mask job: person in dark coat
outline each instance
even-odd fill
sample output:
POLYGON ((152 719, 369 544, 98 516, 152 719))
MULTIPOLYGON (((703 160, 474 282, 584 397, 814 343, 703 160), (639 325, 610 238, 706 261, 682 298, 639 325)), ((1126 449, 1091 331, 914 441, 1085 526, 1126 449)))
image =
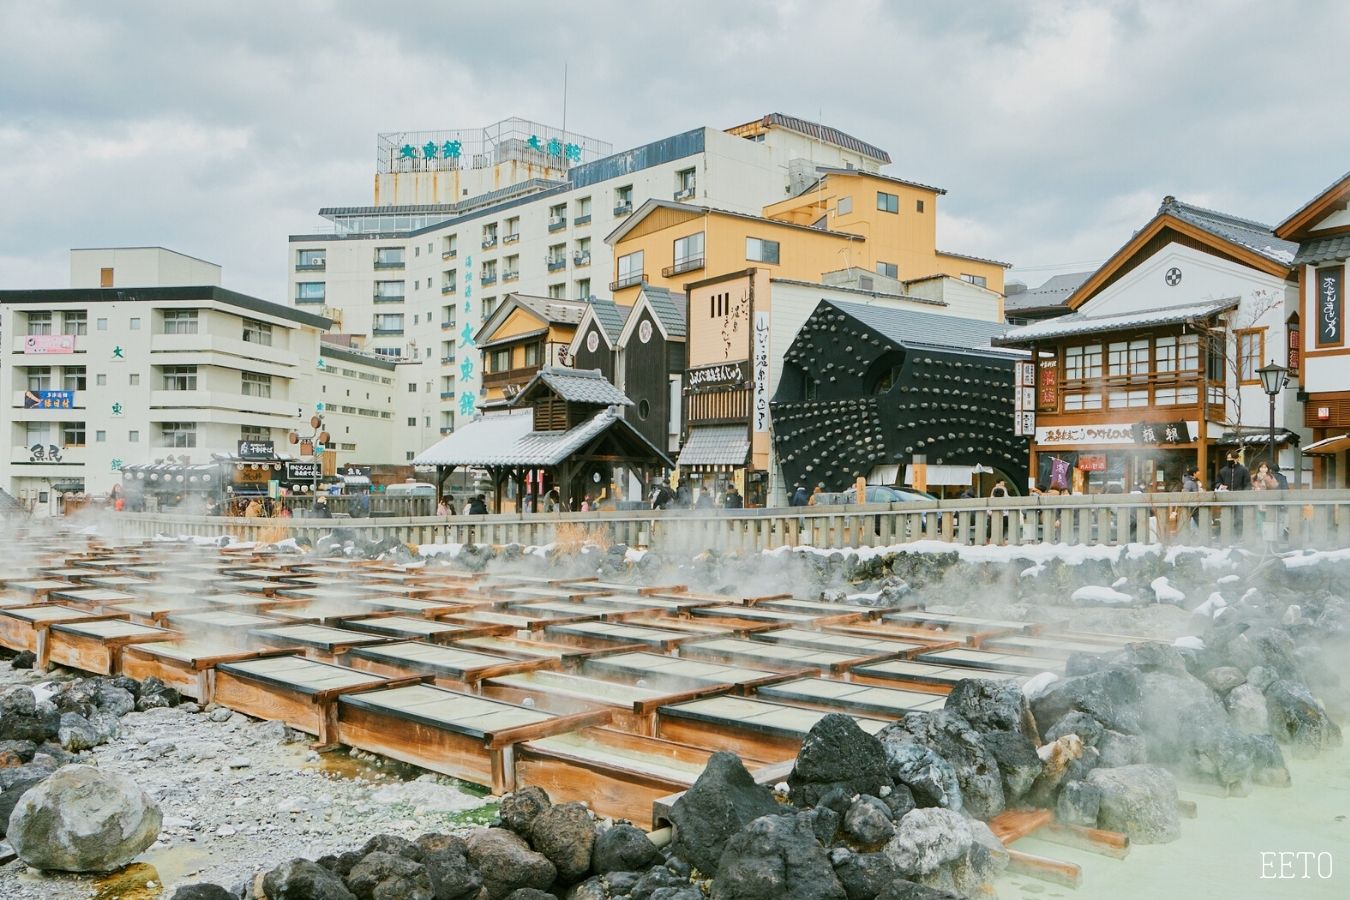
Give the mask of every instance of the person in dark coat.
POLYGON ((323 496, 318 496, 315 501, 313 516, 320 518, 331 518, 332 516, 327 503, 327 498, 323 496))
POLYGON ((798 485, 789 500, 789 505, 795 507, 804 507, 808 504, 809 496, 807 491, 804 485, 798 485))
POLYGON ((675 503, 676 507, 686 509, 691 508, 692 504, 692 492, 687 481, 682 479, 677 486, 675 503))
POLYGON ((729 509, 741 509, 744 505, 742 496, 733 485, 728 490, 724 496, 723 501, 723 507, 729 509))
POLYGON ((1224 467, 1219 470, 1219 483, 1225 490, 1251 490, 1251 484, 1250 472, 1241 462, 1237 452, 1229 452, 1224 467))
POLYGON ((662 510, 667 509, 676 497, 664 483, 657 483, 652 495, 652 509, 657 510, 662 510))
POLYGON ((485 495, 479 494, 474 496, 470 502, 468 511, 470 515, 485 515, 489 513, 485 502, 485 495))

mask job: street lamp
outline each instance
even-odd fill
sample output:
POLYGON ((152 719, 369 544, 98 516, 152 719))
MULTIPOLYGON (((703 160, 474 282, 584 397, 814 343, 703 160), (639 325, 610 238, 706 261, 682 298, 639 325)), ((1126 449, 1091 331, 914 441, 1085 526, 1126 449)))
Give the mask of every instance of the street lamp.
POLYGON ((1279 365, 1272 360, 1267 366, 1262 367, 1257 370, 1263 390, 1268 394, 1270 415, 1269 422, 1269 460, 1272 471, 1278 468, 1275 453, 1276 440, 1275 433, 1275 405, 1277 397, 1287 384, 1288 368, 1279 365))

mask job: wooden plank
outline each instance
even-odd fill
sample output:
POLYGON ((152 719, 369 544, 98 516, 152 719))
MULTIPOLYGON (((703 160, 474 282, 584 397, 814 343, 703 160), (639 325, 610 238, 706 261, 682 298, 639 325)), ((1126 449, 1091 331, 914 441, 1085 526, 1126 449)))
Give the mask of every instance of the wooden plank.
POLYGON ((1082 879, 1081 869, 1078 865, 1035 855, 1012 849, 1007 849, 1009 861, 1008 871, 1032 877, 1051 883, 1073 888, 1080 887, 1082 879))
POLYGON ((1053 812, 1049 810, 1037 809, 1035 810, 1009 810, 999 814, 988 822, 990 829, 1003 844, 1007 845, 1040 829, 1053 821, 1053 812))
POLYGON ((1130 844, 1128 836, 1123 833, 1055 822, 1051 822, 1036 831, 1035 838, 1048 842, 1096 853, 1118 859, 1124 859, 1129 854, 1130 844))

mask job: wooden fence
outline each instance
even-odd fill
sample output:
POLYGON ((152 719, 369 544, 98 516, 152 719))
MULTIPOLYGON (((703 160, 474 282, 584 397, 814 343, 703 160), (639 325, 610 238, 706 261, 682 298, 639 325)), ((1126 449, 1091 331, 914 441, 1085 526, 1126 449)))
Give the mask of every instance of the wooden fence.
POLYGON ((215 536, 229 534, 240 540, 276 540, 280 534, 313 541, 337 528, 372 540, 391 536, 411 544, 473 543, 538 545, 589 540, 673 552, 697 552, 710 548, 725 552, 753 552, 784 547, 810 546, 819 548, 872 547, 927 540, 978 545, 1047 543, 1118 545, 1136 542, 1199 546, 1237 546, 1332 549, 1350 547, 1350 490, 1329 491, 1182 493, 1007 498, 819 507, 736 510, 684 510, 353 519, 250 519, 147 513, 115 513, 120 532, 133 536, 215 536))

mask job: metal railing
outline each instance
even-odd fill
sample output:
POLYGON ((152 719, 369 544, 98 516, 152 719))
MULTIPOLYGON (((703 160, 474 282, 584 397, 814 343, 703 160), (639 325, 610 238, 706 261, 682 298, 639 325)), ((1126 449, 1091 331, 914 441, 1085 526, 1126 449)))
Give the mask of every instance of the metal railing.
POLYGON ((817 507, 727 510, 686 510, 519 514, 476 516, 408 516, 379 519, 316 520, 245 519, 149 513, 122 513, 116 517, 131 534, 211 535, 228 532, 246 540, 271 539, 280 523, 294 536, 312 538, 340 526, 369 537, 393 536, 407 543, 473 543, 544 545, 558 540, 561 526, 565 540, 591 539, 670 552, 695 552, 712 546, 731 552, 755 552, 785 547, 845 548, 886 546, 922 540, 979 545, 1065 544, 1119 546, 1135 542, 1178 546, 1240 546, 1281 549, 1333 549, 1350 547, 1350 490, 1322 491, 1183 493, 1007 498, 817 507))

